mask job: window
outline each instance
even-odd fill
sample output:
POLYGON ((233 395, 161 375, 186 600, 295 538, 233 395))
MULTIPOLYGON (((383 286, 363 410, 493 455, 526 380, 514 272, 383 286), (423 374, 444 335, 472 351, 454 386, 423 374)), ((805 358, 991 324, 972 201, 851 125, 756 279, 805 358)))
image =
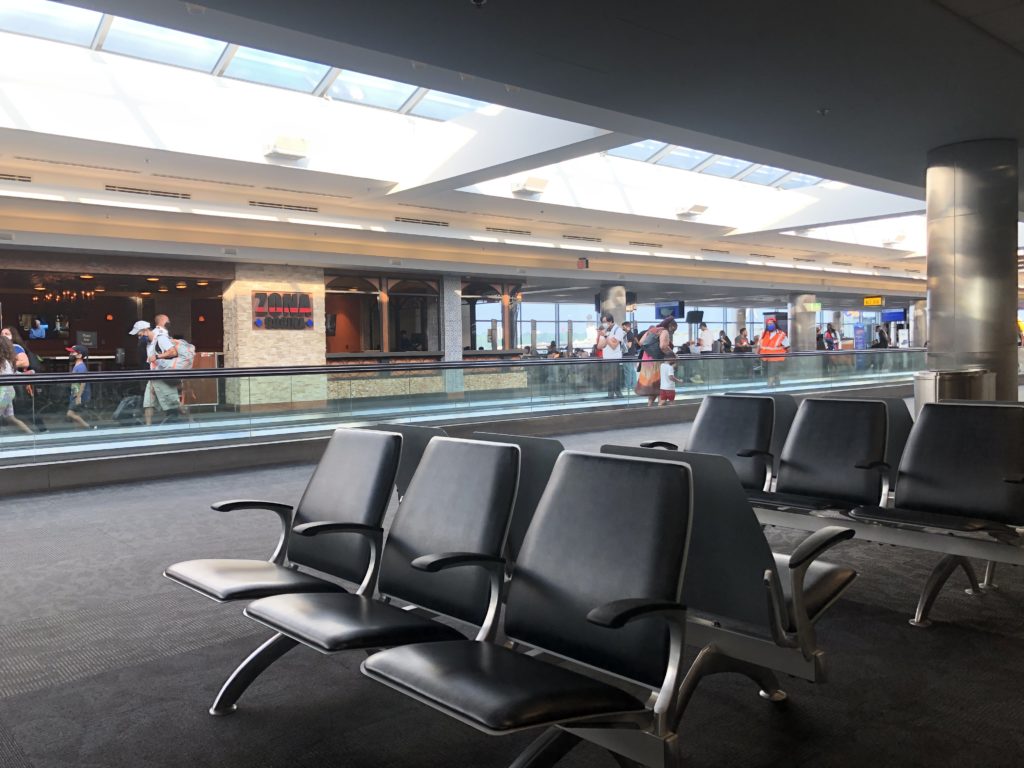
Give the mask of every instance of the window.
POLYGON ((39 2, 35 0, 5 0, 0 5, 0 29, 11 32, 33 36, 71 44, 87 46, 91 45, 102 17, 101 13, 53 2, 39 2))
POLYGON ((398 110, 418 88, 414 86, 369 75, 343 70, 328 91, 329 96, 335 99, 393 110, 398 110))
POLYGON ((437 281, 413 279, 388 279, 388 292, 389 346, 391 351, 398 352, 440 351, 440 307, 437 281))
POLYGON ((766 165, 762 165, 742 178, 743 181, 764 185, 771 185, 789 172, 787 170, 766 165))
POLYGON ((684 170, 691 170, 712 156, 710 153, 683 147, 674 147, 663 157, 657 161, 657 164, 663 165, 684 170))
POLYGON ((106 51, 200 71, 211 72, 226 48, 226 43, 199 36, 115 16, 101 48, 106 51))
POLYGON ((794 172, 789 175, 777 185, 780 189, 788 190, 815 185, 822 181, 822 178, 811 175, 794 172))
POLYGON ((494 351, 504 349, 504 332, 502 294, 503 289, 501 284, 494 284, 482 281, 469 280, 462 283, 463 348, 470 350, 481 350, 494 351))
POLYGON ((286 56, 240 46, 223 74, 227 77, 299 91, 312 92, 323 79, 330 68, 328 66, 286 56))
POLYGON ((327 353, 353 353, 381 351, 380 280, 343 276, 328 279, 326 290, 326 317, 327 353))
POLYGON ((724 156, 720 156, 713 161, 700 172, 707 174, 720 177, 730 178, 734 177, 744 170, 750 168, 752 164, 748 161, 724 156))
POLYGON ((647 161, 666 146, 665 142, 660 142, 652 140, 643 140, 643 141, 610 150, 606 154, 618 157, 642 161, 647 161))
POLYGON ((409 113, 417 116, 446 121, 488 106, 487 102, 480 101, 438 91, 429 91, 409 113))

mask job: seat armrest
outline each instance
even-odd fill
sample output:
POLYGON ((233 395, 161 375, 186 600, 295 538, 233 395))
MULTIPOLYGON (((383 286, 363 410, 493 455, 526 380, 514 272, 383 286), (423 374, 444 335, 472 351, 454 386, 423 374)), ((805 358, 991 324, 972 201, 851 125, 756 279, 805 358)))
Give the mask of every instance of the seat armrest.
POLYGON ((1024 484, 1024 474, 1017 474, 1015 475, 1011 475, 1003 478, 1003 482, 1014 484, 1024 484))
POLYGON ((282 566, 286 560, 287 546, 287 540, 291 526, 294 509, 292 505, 272 501, 239 499, 216 502, 210 506, 212 510, 220 512, 231 512, 241 510, 255 509, 272 511, 277 515, 281 524, 281 533, 276 546, 268 561, 282 566))
POLYGON ((881 460, 868 461, 867 459, 854 464, 855 468, 863 470, 868 470, 881 468, 886 469, 891 469, 890 465, 886 462, 881 460))
POLYGON ((640 443, 640 447, 645 448, 661 448, 671 450, 679 450, 679 445, 666 441, 662 441, 649 441, 640 443))
POLYGON ((424 555, 414 559, 411 564, 413 568, 428 572, 436 572, 464 565, 475 565, 490 569, 500 567, 503 572, 506 561, 503 557, 467 552, 445 553, 424 555))
POLYGON ((674 601, 661 601, 642 598, 633 598, 613 601, 593 609, 587 614, 587 619, 590 623, 607 628, 618 629, 635 620, 653 616, 674 617, 685 622, 686 616, 686 607, 674 601))
POLYGON ((641 618, 659 617, 666 621, 669 631, 669 651, 665 674, 653 706, 655 735, 661 736, 678 729, 679 723, 688 695, 683 692, 685 634, 687 619, 687 608, 678 602, 645 598, 628 598, 610 602, 593 609, 587 615, 588 622, 615 630, 641 618))
POLYGON ((452 568, 470 565, 483 568, 490 578, 490 601, 484 621, 481 625, 475 640, 485 642, 493 642, 497 634, 499 612, 505 585, 505 559, 497 556, 470 552, 454 552, 423 555, 414 559, 411 564, 413 568, 428 572, 438 572, 452 568))
POLYGON ((796 569, 816 559, 824 552, 833 546, 843 541, 849 540, 855 536, 855 530, 839 526, 826 526, 814 532, 800 543, 790 556, 789 565, 790 570, 796 569))
POLYGON ((358 533, 368 537, 384 534, 381 527, 358 523, 326 521, 318 521, 300 524, 292 529, 293 533, 309 537, 329 533, 358 533))
POLYGON ((384 532, 382 527, 350 522, 316 521, 301 524, 293 528, 292 532, 300 536, 311 537, 323 534, 336 533, 356 533, 366 538, 370 546, 370 560, 362 582, 356 591, 357 595, 372 594, 375 589, 381 560, 381 553, 384 532))
POLYGON ((735 454, 739 457, 750 458, 761 456, 765 457, 769 459, 773 459, 773 454, 768 451, 757 449, 742 449, 735 454))

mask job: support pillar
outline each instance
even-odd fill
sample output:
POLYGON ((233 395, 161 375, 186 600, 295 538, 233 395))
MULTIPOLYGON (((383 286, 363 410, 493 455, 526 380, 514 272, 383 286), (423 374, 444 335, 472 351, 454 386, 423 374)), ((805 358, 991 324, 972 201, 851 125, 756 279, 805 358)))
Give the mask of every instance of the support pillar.
MULTIPOLYGON (((462 278, 457 275, 443 275, 441 279, 441 331, 443 346, 443 361, 462 361, 463 336, 462 278)), ((449 369, 444 371, 445 389, 446 393, 463 393, 465 388, 463 369, 449 369)))
POLYGON ((924 299, 912 303, 908 311, 909 320, 910 346, 916 348, 923 348, 928 340, 927 309, 927 303, 924 299))
POLYGON ((996 372, 996 400, 1018 400, 1017 364, 1015 326, 1017 298, 1016 234, 1017 227, 1018 175, 1017 141, 1010 139, 993 139, 956 143, 929 151, 926 182, 928 235, 928 368, 934 370, 979 367, 996 372))
POLYGON ((816 296, 811 294, 797 294, 789 297, 788 312, 789 330, 788 334, 792 351, 814 351, 816 347, 816 337, 815 330, 818 310, 810 308, 817 305, 816 296))
MULTIPOLYGON (((738 336, 741 329, 747 326, 748 308, 736 308, 734 318, 736 325, 736 331, 735 336, 738 336)), ((748 336, 750 332, 748 328, 748 336)))

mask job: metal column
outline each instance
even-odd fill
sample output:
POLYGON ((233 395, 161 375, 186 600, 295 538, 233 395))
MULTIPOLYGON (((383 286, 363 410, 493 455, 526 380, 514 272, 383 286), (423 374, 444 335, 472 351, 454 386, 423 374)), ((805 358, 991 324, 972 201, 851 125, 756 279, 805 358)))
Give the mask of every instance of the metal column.
POLYGON ((1017 142, 1008 138, 957 143, 937 148, 928 152, 927 191, 928 247, 928 367, 933 370, 982 367, 996 373, 996 399, 1017 400, 1017 369, 1015 328, 1017 297, 1016 241, 1018 188, 1017 142))
POLYGON ((789 337, 792 351, 814 351, 816 347, 816 336, 815 331, 818 314, 817 309, 812 307, 817 307, 817 300, 815 295, 809 294, 790 295, 788 308, 789 326, 789 337))

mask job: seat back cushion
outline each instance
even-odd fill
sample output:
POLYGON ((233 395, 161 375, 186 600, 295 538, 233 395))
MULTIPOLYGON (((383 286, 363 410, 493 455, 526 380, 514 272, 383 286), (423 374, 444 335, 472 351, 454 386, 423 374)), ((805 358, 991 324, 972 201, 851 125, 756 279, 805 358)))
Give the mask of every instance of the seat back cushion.
POLYGON ((1024 484, 1006 482, 1007 478, 1021 477, 1024 473, 1024 405, 997 405, 932 403, 924 406, 916 421, 904 452, 897 481, 895 502, 897 507, 971 517, 1019 526, 1024 524, 1024 484))
POLYGON ((524 540, 509 586, 505 618, 506 634, 513 639, 654 687, 662 683, 667 658, 668 634, 663 619, 642 619, 619 629, 603 628, 587 622, 588 612, 614 600, 636 598, 677 601, 680 597, 690 524, 690 469, 677 463, 565 451, 560 456, 524 540))
POLYGON ((715 454, 725 457, 733 467, 743 486, 750 489, 761 490, 765 483, 767 460, 761 456, 746 458, 737 455, 740 450, 751 450, 770 451, 774 416, 774 403, 770 398, 755 396, 734 396, 710 395, 704 398, 692 425, 687 442, 687 450, 708 454, 715 454))
MULTIPOLYGON (((781 452, 787 438, 797 410, 797 404, 795 398, 788 394, 763 394, 774 402, 774 418, 770 451, 773 456, 773 475, 778 475, 781 452)), ((731 397, 749 397, 750 395, 739 393, 726 393, 731 397)))
POLYGON ((393 521, 384 547, 379 582, 380 593, 471 623, 481 624, 486 615, 490 593, 490 582, 485 570, 475 566, 464 566, 434 573, 412 569, 411 561, 424 555, 454 552, 469 552, 495 556, 501 556, 515 498, 519 474, 520 450, 517 445, 451 438, 435 437, 429 444, 393 521))
POLYGON ((555 462, 564 449, 560 441, 549 438, 532 437, 476 432, 473 438, 518 445, 521 450, 521 461, 518 491, 506 542, 506 552, 510 563, 514 563, 518 555, 524 537, 552 472, 555 462))
MULTIPOLYGON (((381 525, 394 489, 394 484, 402 450, 402 438, 400 434, 343 428, 335 431, 310 480, 296 510, 294 524, 322 521, 347 522, 377 526, 381 525)), ((362 580, 369 563, 370 549, 365 539, 357 534, 330 534, 313 537, 289 536, 288 556, 291 561, 357 583, 362 580)))
POLYGON ((396 432, 402 435, 403 441, 401 459, 395 483, 399 498, 404 496, 426 448, 431 439, 438 436, 443 437, 448 435, 443 428, 414 425, 381 424, 367 427, 365 429, 396 432))
POLYGON ((884 473, 882 469, 856 469, 856 464, 885 461, 888 417, 886 402, 879 400, 831 399, 806 399, 800 405, 782 452, 776 492, 828 498, 856 504, 879 504, 884 473))
POLYGON ((764 583, 764 573, 775 569, 773 555, 760 525, 732 466, 724 457, 687 451, 683 452, 610 445, 601 447, 601 453, 656 458, 688 464, 692 470, 693 500, 690 544, 684 580, 683 601, 691 614, 719 622, 722 626, 769 637, 771 630, 769 608, 764 583))
POLYGON ((886 454, 886 461, 890 466, 890 482, 894 488, 897 478, 898 470, 907 441, 914 424, 910 409, 906 401, 901 398, 884 398, 888 408, 888 428, 886 454))

